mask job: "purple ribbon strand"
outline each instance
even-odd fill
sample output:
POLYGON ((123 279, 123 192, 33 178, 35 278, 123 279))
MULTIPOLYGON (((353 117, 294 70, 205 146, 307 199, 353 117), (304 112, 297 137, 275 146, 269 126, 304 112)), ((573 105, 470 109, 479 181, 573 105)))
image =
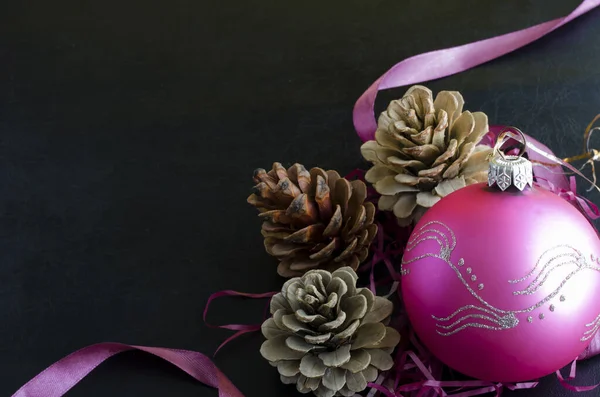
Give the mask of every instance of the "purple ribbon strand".
POLYGON ((118 343, 106 342, 88 346, 65 357, 53 364, 35 377, 17 391, 12 397, 61 397, 99 365, 112 356, 126 351, 137 350, 152 354, 174 365, 191 376, 198 381, 208 386, 218 389, 220 397, 243 397, 243 395, 206 355, 192 351, 155 347, 137 346, 118 343))
POLYGON ((505 55, 537 40, 567 23, 600 5, 600 0, 584 0, 576 9, 567 16, 533 26, 525 29, 459 46, 424 53, 406 59, 396 64, 372 84, 361 96, 355 104, 353 116, 355 128, 360 138, 364 141, 373 140, 377 126, 374 114, 374 104, 378 91, 391 88, 405 86, 445 77, 462 72, 505 55))

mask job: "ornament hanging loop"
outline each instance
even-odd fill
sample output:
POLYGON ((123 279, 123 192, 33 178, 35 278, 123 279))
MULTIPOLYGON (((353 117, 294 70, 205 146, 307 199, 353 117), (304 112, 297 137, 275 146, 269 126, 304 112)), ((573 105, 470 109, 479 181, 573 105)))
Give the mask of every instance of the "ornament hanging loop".
POLYGON ((520 144, 519 151, 515 156, 521 158, 525 152, 527 148, 527 142, 525 134, 521 130, 516 127, 507 127, 502 130, 499 134, 494 147, 493 150, 494 155, 499 154, 505 161, 508 157, 501 149, 502 145, 510 138, 517 140, 520 144))
POLYGON ((490 161, 488 173, 488 186, 494 186, 503 191, 512 186, 521 191, 527 186, 532 187, 533 183, 533 176, 532 163, 527 159, 523 157, 527 147, 527 143, 525 135, 522 131, 515 127, 508 127, 501 131, 493 149, 493 155, 490 161), (516 140, 520 140, 520 144, 519 152, 515 155, 507 155, 500 149, 508 138, 512 138, 516 140))

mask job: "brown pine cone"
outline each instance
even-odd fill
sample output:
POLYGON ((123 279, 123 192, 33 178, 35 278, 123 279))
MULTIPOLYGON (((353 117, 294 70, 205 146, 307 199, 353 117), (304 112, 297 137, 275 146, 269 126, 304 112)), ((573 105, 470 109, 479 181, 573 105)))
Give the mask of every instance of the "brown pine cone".
POLYGON ((257 184, 247 201, 258 209, 263 220, 262 229, 266 251, 279 260, 278 273, 285 278, 299 276, 312 269, 319 268, 332 271, 341 267, 348 266, 355 270, 368 257, 368 249, 377 232, 377 227, 373 222, 376 208, 371 202, 365 202, 366 194, 366 185, 361 181, 349 181, 343 178, 335 171, 325 171, 319 168, 312 168, 309 173, 303 165, 295 164, 287 170, 277 161, 270 172, 258 168, 254 173, 254 180, 257 184))
POLYGON ((417 222, 424 212, 443 197, 467 185, 487 181, 488 162, 487 157, 491 151, 489 147, 478 143, 488 131, 488 118, 484 113, 463 111, 464 99, 458 91, 441 91, 434 100, 431 90, 422 86, 413 86, 406 93, 402 99, 392 101, 379 118, 374 140, 366 142, 361 149, 364 158, 374 164, 365 177, 381 195, 378 204, 380 210, 392 210, 402 226, 417 222))

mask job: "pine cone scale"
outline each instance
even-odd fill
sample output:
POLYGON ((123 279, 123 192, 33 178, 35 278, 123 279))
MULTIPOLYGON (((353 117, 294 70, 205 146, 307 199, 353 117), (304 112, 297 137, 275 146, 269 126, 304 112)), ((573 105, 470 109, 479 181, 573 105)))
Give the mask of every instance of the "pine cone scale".
POLYGON ((374 183, 375 188, 382 196, 379 201, 385 196, 394 195, 398 193, 409 192, 417 192, 418 188, 397 182, 394 176, 388 176, 374 183))
POLYGON ((486 114, 482 112, 474 112, 473 114, 475 125, 473 130, 470 135, 466 138, 466 142, 472 142, 476 144, 488 133, 487 129, 488 119, 486 114))
POLYGON ((317 224, 310 225, 291 234, 284 238, 283 240, 287 242, 296 243, 308 243, 312 241, 319 240, 321 239, 325 226, 321 223, 317 224))
POLYGON ((432 166, 436 166, 441 165, 447 166, 446 162, 452 158, 456 153, 458 146, 458 142, 456 139, 452 139, 449 143, 447 148, 445 152, 441 155, 433 162, 432 166))
POLYGON ((336 334, 331 340, 332 343, 337 344, 341 344, 345 342, 351 338, 354 334, 358 328, 360 324, 360 321, 361 320, 357 319, 351 322, 350 322, 348 326, 342 331, 336 334))
POLYGON ((367 385, 367 381, 362 373, 353 373, 351 372, 346 374, 346 383, 349 390, 353 392, 361 391, 365 389, 367 385))
POLYGON ((452 128, 453 121, 459 116, 462 110, 464 104, 464 100, 461 94, 458 92, 441 91, 436 97, 434 101, 434 108, 444 110, 448 116, 448 127, 452 128))
POLYGON ((440 164, 432 168, 426 169, 425 169, 418 171, 417 174, 420 177, 425 177, 436 178, 441 179, 440 174, 445 170, 443 169, 447 166, 444 164, 440 164))
POLYGON ((322 384, 327 388, 335 392, 336 392, 342 389, 346 383, 346 371, 340 368, 333 367, 328 369, 322 379, 322 384))
POLYGON ((262 218, 270 220, 272 222, 282 224, 288 224, 292 223, 293 219, 287 215, 286 211, 282 210, 271 210, 259 214, 258 216, 262 218))
POLYGON ((284 227, 279 224, 268 221, 264 221, 261 227, 262 231, 269 232, 281 232, 285 231, 289 233, 290 232, 288 228, 284 227))
POLYGON ((300 271, 300 272, 309 270, 318 267, 322 262, 321 260, 307 259, 296 259, 295 261, 289 264, 289 269, 293 271, 300 271))
POLYGON ((361 230, 362 230, 367 220, 367 211, 364 206, 360 206, 357 213, 353 216, 347 224, 346 229, 348 229, 343 232, 343 236, 352 236, 357 234, 361 230))
POLYGON ((350 183, 344 179, 340 179, 336 182, 333 199, 333 204, 340 206, 342 216, 346 216, 348 205, 348 201, 350 198, 351 192, 351 188, 352 190, 350 183))
POLYGON ((280 241, 276 239, 271 238, 269 239, 265 239, 265 246, 268 240, 269 252, 270 254, 276 257, 286 257, 294 254, 307 248, 306 246, 290 243, 278 242, 280 241))
POLYGON ((363 181, 355 180, 350 183, 351 189, 351 195, 349 201, 349 211, 352 213, 364 203, 367 196, 367 190, 366 186, 363 181))
POLYGON ((366 213, 366 218, 364 224, 364 225, 368 225, 366 227, 367 229, 373 225, 376 229, 376 227, 373 223, 375 219, 376 209, 374 204, 370 202, 366 202, 364 206, 366 213))
POLYGON ((290 231, 267 231, 263 229, 262 231, 261 229, 261 233, 263 237, 268 238, 284 240, 290 235, 290 231))
POLYGON ((321 216, 321 220, 329 219, 332 215, 332 208, 331 191, 325 179, 321 175, 317 175, 317 181, 315 195, 315 200, 317 204, 319 212, 321 216))
MULTIPOLYGON (((359 373, 368 367, 370 363, 371 358, 367 351, 360 349, 355 351, 351 352, 351 357, 349 361, 341 366, 341 368, 349 370, 353 374, 359 373)), ((348 385, 348 387, 355 391, 357 391, 351 388, 351 385, 348 385)))
POLYGON ((393 212, 397 218, 408 218, 413 212, 417 206, 416 197, 416 193, 411 194, 403 194, 398 197, 393 207, 393 212))
POLYGON ((310 255, 309 258, 315 260, 319 261, 320 260, 324 260, 332 254, 340 245, 340 240, 337 236, 331 240, 331 242, 316 252, 310 255))
POLYGON ((277 368, 279 372, 282 376, 291 377, 296 375, 300 373, 299 365, 299 361, 281 361, 277 364, 277 368))
POLYGON ((358 244, 363 246, 369 237, 369 231, 367 230, 362 230, 358 236, 358 244))
POLYGON ((352 255, 357 245, 358 240, 355 236, 355 238, 351 240, 348 244, 346 248, 340 255, 333 260, 336 262, 341 262, 343 261, 351 255, 352 255))
POLYGON ((384 147, 392 151, 390 154, 392 154, 402 147, 413 147, 417 145, 410 140, 406 137, 411 135, 403 132, 405 131, 410 132, 418 132, 417 130, 409 129, 396 132, 388 130, 377 130, 375 135, 378 143, 384 147))
POLYGON ((327 171, 326 172, 327 178, 330 189, 333 191, 335 186, 336 185, 338 180, 342 179, 338 172, 337 171, 331 170, 327 171))
POLYGON ((435 145, 431 144, 427 144, 419 146, 409 147, 402 149, 402 153, 406 154, 408 156, 417 160, 425 163, 429 163, 438 157, 440 153, 440 151, 435 145))
MULTIPOLYGON (((305 354, 312 351, 320 349, 319 347, 311 344, 307 342, 302 338, 293 336, 294 337, 288 337, 285 342, 287 347, 297 352, 305 354)), ((289 375, 279 372, 283 375, 288 376, 292 376, 296 374, 289 375)))
POLYGON ((420 171, 428 167, 422 162, 418 160, 412 159, 408 160, 399 158, 400 157, 392 156, 387 159, 389 165, 393 166, 397 166, 400 168, 391 169, 390 166, 384 166, 385 170, 393 171, 387 175, 395 175, 396 173, 403 172, 405 168, 412 171, 420 171))
POLYGON ((343 220, 342 211, 340 206, 336 204, 335 210, 330 220, 328 225, 322 235, 326 237, 331 237, 336 236, 341 228, 343 220))

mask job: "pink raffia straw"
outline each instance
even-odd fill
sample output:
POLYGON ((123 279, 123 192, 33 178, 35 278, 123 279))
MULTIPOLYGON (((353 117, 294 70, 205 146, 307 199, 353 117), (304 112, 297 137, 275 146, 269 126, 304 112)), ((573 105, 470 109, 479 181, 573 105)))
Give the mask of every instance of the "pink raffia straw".
MULTIPOLYGON (((237 331, 237 332, 229 337, 220 344, 214 353, 215 355, 226 345, 235 339, 247 333, 254 332, 261 329, 261 323, 257 324, 236 324, 214 325, 208 323, 207 318, 210 305, 214 300, 223 297, 243 297, 253 299, 271 298, 278 292, 256 293, 247 293, 230 290, 226 290, 218 292, 212 294, 207 301, 203 314, 203 320, 208 327, 225 329, 237 331)), ((267 306, 264 317, 266 318, 268 314, 269 304, 267 306)))

